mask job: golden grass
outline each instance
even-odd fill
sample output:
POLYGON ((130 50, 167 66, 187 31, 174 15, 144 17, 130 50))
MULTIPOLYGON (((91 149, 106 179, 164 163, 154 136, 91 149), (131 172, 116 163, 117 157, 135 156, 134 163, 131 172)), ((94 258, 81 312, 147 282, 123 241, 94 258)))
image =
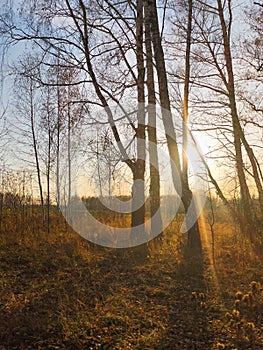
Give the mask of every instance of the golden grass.
MULTIPOLYGON (((143 262, 136 261, 129 250, 118 250, 95 246, 74 233, 56 213, 52 211, 50 235, 43 229, 40 213, 29 213, 24 218, 18 213, 8 214, 2 221, 0 237, 0 330, 1 342, 0 349, 127 349, 162 349, 167 350, 233 348, 244 349, 261 349, 262 333, 262 322, 259 311, 263 304, 260 293, 253 295, 253 302, 249 304, 242 298, 256 287, 248 284, 255 279, 257 290, 260 290, 263 275, 262 262, 259 257, 255 258, 252 248, 229 221, 218 220, 215 225, 215 264, 213 264, 211 248, 211 232, 205 215, 200 222, 204 249, 204 263, 185 261, 184 251, 186 236, 179 233, 183 218, 179 215, 166 230, 161 239, 148 243, 148 255, 143 262), (241 299, 235 294, 239 291, 242 295, 241 299)), ((114 225, 124 225, 125 219, 114 219, 114 225)), ((108 217, 107 222, 113 220, 108 217)))

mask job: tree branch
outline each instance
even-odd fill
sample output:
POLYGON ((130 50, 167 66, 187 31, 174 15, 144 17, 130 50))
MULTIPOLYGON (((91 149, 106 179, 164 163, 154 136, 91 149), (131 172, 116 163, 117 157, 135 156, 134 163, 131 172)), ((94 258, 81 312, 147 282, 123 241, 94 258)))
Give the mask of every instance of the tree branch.
POLYGON ((254 1, 254 4, 259 6, 263 8, 263 4, 259 3, 254 1))

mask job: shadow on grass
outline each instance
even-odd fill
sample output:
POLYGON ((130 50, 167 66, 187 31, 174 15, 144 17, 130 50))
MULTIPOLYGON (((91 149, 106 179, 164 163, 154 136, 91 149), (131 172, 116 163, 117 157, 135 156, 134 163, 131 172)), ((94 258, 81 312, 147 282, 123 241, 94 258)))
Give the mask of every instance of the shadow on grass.
POLYGON ((170 292, 173 293, 173 301, 169 308, 168 317, 167 330, 156 349, 170 350, 198 349, 199 350, 211 349, 214 342, 214 336, 211 325, 211 316, 209 312, 207 290, 206 292, 205 271, 203 257, 200 251, 186 247, 183 252, 183 257, 176 268, 176 272, 173 278, 173 287, 170 292))
POLYGON ((153 255, 138 260, 131 250, 119 251, 87 245, 85 249, 90 249, 89 258, 82 255, 79 248, 72 249, 73 242, 66 242, 59 245, 50 244, 37 251, 33 249, 16 246, 6 247, 9 251, 1 254, 2 278, 2 285, 0 311, 0 323, 1 349, 126 349, 154 349, 158 350, 211 349, 213 335, 209 328, 209 322, 202 256, 195 256, 189 250, 179 262, 177 254, 161 250, 153 255))

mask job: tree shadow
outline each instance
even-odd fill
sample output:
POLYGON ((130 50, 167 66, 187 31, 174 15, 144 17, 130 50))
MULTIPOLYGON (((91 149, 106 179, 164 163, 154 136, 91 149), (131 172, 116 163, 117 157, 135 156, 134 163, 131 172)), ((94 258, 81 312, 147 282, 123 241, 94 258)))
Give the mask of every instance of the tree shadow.
POLYGON ((205 268, 203 255, 200 249, 190 248, 187 244, 183 252, 183 257, 180 263, 177 267, 173 282, 174 286, 173 290, 174 296, 174 301, 170 308, 168 315, 168 319, 167 330, 156 349, 174 350, 193 349, 203 350, 207 349, 211 349, 214 342, 215 335, 212 328, 212 318, 209 310, 207 288, 205 278, 205 268))
POLYGON ((119 250, 97 247, 91 247, 93 258, 88 261, 79 254, 78 250, 71 250, 71 246, 66 243, 56 247, 50 247, 48 252, 40 252, 36 255, 35 251, 18 252, 19 264, 15 256, 6 256, 6 266, 12 269, 16 277, 7 289, 14 294, 14 301, 10 308, 1 307, 1 325, 2 345, 11 349, 36 348, 50 346, 71 349, 95 348, 102 349, 115 349, 117 345, 124 344, 129 338, 132 348, 145 350, 150 349, 178 350, 189 349, 209 349, 214 337, 210 329, 208 310, 206 306, 206 289, 204 275, 204 268, 202 256, 195 256, 193 252, 185 251, 179 265, 177 259, 158 253, 153 257, 137 259, 132 250, 119 250))

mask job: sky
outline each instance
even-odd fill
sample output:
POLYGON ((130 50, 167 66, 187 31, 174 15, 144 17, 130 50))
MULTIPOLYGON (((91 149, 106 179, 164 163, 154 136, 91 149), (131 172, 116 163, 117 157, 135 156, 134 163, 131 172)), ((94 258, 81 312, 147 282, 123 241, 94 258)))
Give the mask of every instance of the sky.
MULTIPOLYGON (((13 82, 12 78, 9 74, 8 69, 9 65, 12 65, 21 54, 25 48, 23 44, 15 46, 9 50, 4 62, 1 66, 2 71, 2 75, 4 78, 2 89, 1 103, 0 108, 4 109, 8 107, 6 117, 9 122, 9 125, 13 123, 14 119, 13 117, 14 111, 13 106, 13 102, 15 98, 12 94, 13 89, 12 86, 13 82)), ((16 144, 14 140, 13 140, 8 137, 3 140, 3 134, 1 140, 2 144, 4 143, 6 145, 6 141, 8 141, 8 145, 4 148, 6 149, 4 157, 5 161, 4 163, 10 167, 14 169, 22 169, 28 166, 16 156, 21 145, 16 144)), ((237 17, 236 15, 233 30, 235 36, 239 37, 241 33, 247 31, 247 26, 242 18, 242 12, 237 17)), ((212 142, 210 138, 203 133, 196 136, 204 153, 207 153, 209 146, 212 142)), ((170 191, 172 184, 164 177, 162 180, 164 193, 170 191)), ((253 4, 253 0, 248 0, 244 1, 235 1, 239 5, 253 4)), ((17 0, 13 2, 14 7, 18 6, 21 1, 17 0)), ((0 121, 3 125, 3 120, 0 121)))

